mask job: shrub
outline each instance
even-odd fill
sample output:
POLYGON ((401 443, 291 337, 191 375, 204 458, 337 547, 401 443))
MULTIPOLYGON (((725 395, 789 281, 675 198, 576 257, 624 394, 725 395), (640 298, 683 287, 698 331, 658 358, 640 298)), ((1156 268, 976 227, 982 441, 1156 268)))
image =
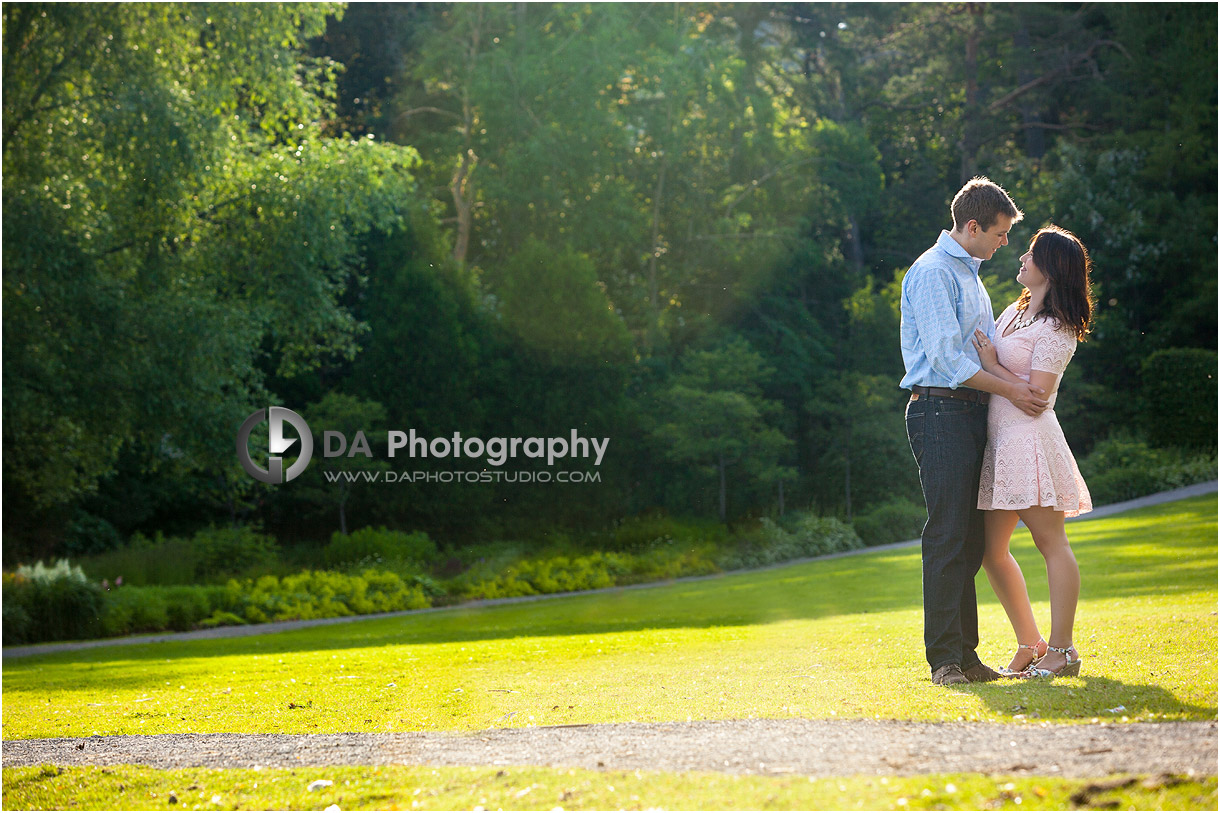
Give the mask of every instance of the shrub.
POLYGON ((78 511, 68 525, 63 543, 65 552, 75 556, 104 552, 120 547, 122 543, 121 536, 115 527, 106 520, 83 511, 78 511))
POLYGON ((820 517, 804 512, 795 512, 784 521, 788 528, 769 518, 763 517, 756 528, 742 535, 736 546, 721 551, 717 564, 726 569, 740 569, 760 567, 780 562, 860 548, 862 544, 854 529, 836 518, 820 517))
POLYGON ((407 563, 421 568, 436 561, 438 557, 437 547, 425 532, 407 533, 383 528, 365 528, 346 535, 336 532, 324 550, 324 561, 328 567, 336 567, 363 562, 374 564, 389 562, 407 563))
POLYGON ((136 532, 125 545, 107 552, 82 558, 81 566, 94 580, 122 578, 125 585, 132 586, 163 584, 190 584, 195 582, 199 559, 195 547, 189 539, 173 537, 169 538, 158 532, 152 539, 136 532))
POLYGON ((105 635, 118 636, 144 632, 157 632, 166 630, 169 625, 169 610, 162 589, 155 587, 125 587, 113 589, 105 594, 105 604, 102 617, 102 628, 105 635))
POLYGON ((596 540, 600 547, 607 551, 637 553, 672 545, 687 545, 707 541, 723 545, 728 539, 728 532, 724 525, 718 522, 680 521, 658 513, 625 519, 613 529, 596 540))
POLYGON ((1090 455, 1078 463, 1095 505, 1105 505, 1216 478, 1216 459, 1213 453, 1191 454, 1178 450, 1156 449, 1122 431, 1097 444, 1090 455))
POLYGON ((202 628, 213 628, 219 626, 242 625, 246 625, 248 621, 232 612, 217 610, 207 618, 202 620, 199 625, 202 628))
POLYGON ((195 533, 191 541, 197 557, 195 577, 201 580, 235 574, 255 568, 271 566, 277 561, 279 547, 273 537, 259 533, 250 526, 222 527, 210 526, 195 533))
POLYGON ((273 567, 278 563, 279 549, 274 539, 249 527, 220 527, 211 526, 195 533, 191 538, 166 537, 158 531, 151 539, 139 533, 133 534, 126 545, 114 550, 83 559, 83 567, 96 579, 113 579, 120 576, 128 586, 165 585, 187 585, 202 581, 218 580, 241 574, 250 570, 273 567))
POLYGON ((194 629, 202 625, 204 620, 229 606, 233 601, 224 586, 179 585, 175 586, 130 586, 116 587, 105 592, 105 604, 102 615, 102 630, 104 635, 113 636, 169 630, 182 631, 194 629))
POLYGON ((792 522, 792 533, 801 556, 817 556, 863 548, 863 544, 853 527, 836 518, 830 517, 821 517, 807 512, 796 512, 795 518, 792 522))
POLYGON ((3 581, 4 598, 2 608, 3 637, 6 644, 27 642, 31 640, 32 626, 32 620, 25 608, 16 598, 14 591, 22 589, 15 586, 16 579, 14 574, 5 573, 3 581))
POLYGON ((14 620, 14 630, 4 629, 5 638, 16 642, 33 642, 93 637, 98 632, 103 604, 103 594, 100 586, 90 581, 79 566, 72 566, 67 559, 60 559, 51 568, 39 561, 33 566, 22 566, 4 581, 3 603, 5 607, 4 618, 14 620))
POLYGON ((1160 447, 1181 447, 1204 451, 1215 450, 1217 445, 1216 413, 1217 383, 1217 352, 1200 348, 1169 348, 1154 352, 1142 361, 1140 375, 1145 405, 1143 412, 1145 430, 1152 445, 1160 447))
POLYGON ((252 622, 323 618, 430 607, 430 601, 418 587, 409 586, 395 573, 369 569, 357 576, 330 571, 307 571, 280 579, 270 575, 242 582, 229 581, 228 594, 237 597, 237 606, 230 609, 252 622))
POLYGON ((461 593, 461 585, 494 580, 516 563, 526 558, 524 546, 517 542, 500 540, 484 544, 477 547, 471 546, 456 551, 458 560, 465 570, 450 582, 450 593, 461 593))
POLYGON ((853 524, 860 538, 867 547, 914 539, 920 536, 927 517, 924 506, 905 499, 898 498, 872 507, 854 517, 853 524))
POLYGON ((467 598, 489 599, 599 589, 646 579, 632 577, 639 575, 641 560, 628 554, 596 552, 585 556, 572 556, 560 555, 519 561, 504 571, 493 575, 468 573, 455 579, 450 585, 453 592, 467 598))
POLYGON ((177 631, 194 630, 200 621, 209 616, 213 610, 206 588, 181 585, 163 588, 168 628, 177 631))
POLYGON ((716 547, 710 543, 702 543, 689 546, 673 546, 655 549, 630 558, 630 574, 619 583, 635 583, 693 576, 709 575, 720 570, 715 561, 716 547))

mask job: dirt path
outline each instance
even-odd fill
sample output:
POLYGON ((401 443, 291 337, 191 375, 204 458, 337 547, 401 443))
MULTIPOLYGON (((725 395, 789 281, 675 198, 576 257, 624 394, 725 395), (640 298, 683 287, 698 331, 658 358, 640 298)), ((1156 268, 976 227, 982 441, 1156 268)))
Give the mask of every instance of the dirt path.
POLYGON ((1215 776, 1217 771, 1217 723, 1041 725, 802 720, 798 719, 646 724, 635 723, 501 729, 467 733, 417 733, 298 735, 177 734, 5 741, 3 745, 3 767, 50 763, 60 765, 145 764, 156 768, 321 767, 336 765, 430 765, 469 766, 530 765, 612 770, 712 771, 740 774, 796 774, 825 777, 861 774, 896 775, 953 772, 1094 778, 1116 773, 1215 776))
MULTIPOLYGON (((425 609, 346 617, 222 627, 178 633, 165 633, 96 640, 7 647, 0 651, 0 655, 5 659, 101 647, 140 644, 151 644, 169 641, 224 638, 268 634, 305 628, 445 611, 453 607, 436 607, 425 609)), ((1068 522, 1098 518, 1134 509, 1216 492, 1219 481, 1209 481, 1120 503, 1100 507, 1068 522)), ((456 606, 464 609, 557 599, 567 597, 653 588, 678 583, 706 581, 749 571, 735 571, 707 576, 688 577, 664 582, 615 587, 585 591, 467 602, 456 606)), ((770 570, 822 559, 830 559, 865 554, 881 550, 903 548, 919 544, 919 539, 786 562, 758 569, 770 570)))

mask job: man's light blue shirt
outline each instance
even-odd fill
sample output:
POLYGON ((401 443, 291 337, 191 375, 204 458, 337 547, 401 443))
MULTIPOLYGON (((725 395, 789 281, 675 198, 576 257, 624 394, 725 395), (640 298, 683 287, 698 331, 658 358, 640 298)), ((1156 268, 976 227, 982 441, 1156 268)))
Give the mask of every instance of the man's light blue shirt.
POLYGON ((901 304, 901 347, 906 373, 899 385, 906 390, 916 386, 956 388, 981 370, 978 354, 971 340, 975 329, 981 329, 994 340, 995 328, 992 304, 978 273, 982 260, 973 257, 946 231, 942 231, 936 243, 917 259, 903 278, 901 304))

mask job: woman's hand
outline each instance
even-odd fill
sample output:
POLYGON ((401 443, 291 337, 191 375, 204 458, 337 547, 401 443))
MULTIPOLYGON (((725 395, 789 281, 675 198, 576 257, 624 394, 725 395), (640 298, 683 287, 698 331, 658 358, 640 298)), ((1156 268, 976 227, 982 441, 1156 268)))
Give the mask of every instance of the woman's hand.
POLYGON ((987 335, 980 330, 976 330, 972 341, 977 351, 984 370, 991 372, 998 364, 998 358, 994 344, 988 339, 987 335))

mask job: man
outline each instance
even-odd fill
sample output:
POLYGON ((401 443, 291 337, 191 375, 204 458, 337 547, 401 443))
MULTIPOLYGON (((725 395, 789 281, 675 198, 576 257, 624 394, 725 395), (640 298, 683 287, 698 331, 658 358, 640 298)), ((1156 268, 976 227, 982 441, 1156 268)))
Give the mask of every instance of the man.
POLYGON ((971 339, 977 327, 994 340, 994 310, 979 276, 979 266, 1008 242, 1008 231, 1023 216, 1002 188, 982 176, 968 182, 952 200, 953 231, 943 231, 935 245, 918 258, 903 279, 901 306, 901 346, 906 372, 900 386, 913 392, 906 411, 908 438, 918 466, 928 517, 922 536, 924 621, 924 645, 934 684, 945 685, 994 680, 1000 676, 978 658, 978 618, 974 578, 981 565, 984 551, 983 513, 977 509, 978 485, 987 432, 987 402, 992 395, 1007 398, 1029 415, 1039 415, 1047 406, 1042 389, 1025 383, 1011 383, 983 371, 971 339))

